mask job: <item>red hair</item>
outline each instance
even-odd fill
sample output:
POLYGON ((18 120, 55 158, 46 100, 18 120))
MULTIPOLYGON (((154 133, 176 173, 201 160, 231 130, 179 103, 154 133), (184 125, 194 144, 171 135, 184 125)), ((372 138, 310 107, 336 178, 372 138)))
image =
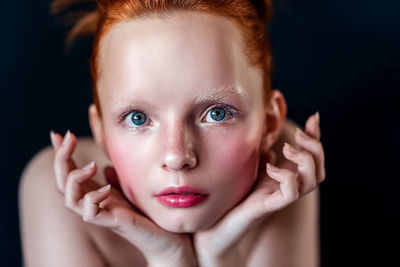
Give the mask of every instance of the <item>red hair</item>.
MULTIPOLYGON (((231 19, 239 28, 244 38, 245 48, 244 52, 248 59, 251 66, 263 69, 263 79, 264 99, 266 104, 269 99, 271 90, 271 82, 270 77, 272 61, 270 42, 266 35, 265 25, 267 25, 271 16, 271 8, 270 0, 157 0, 97 0, 97 8, 80 17, 67 36, 67 48, 79 36, 83 35, 94 34, 94 40, 92 46, 92 51, 89 61, 92 83, 93 101, 97 107, 100 114, 101 112, 97 91, 98 65, 99 45, 102 38, 109 31, 112 26, 121 21, 128 20, 153 14, 166 14, 172 11, 184 10, 224 16, 231 19)), ((57 14, 69 7, 79 4, 93 2, 93 0, 56 0, 52 3, 51 14, 57 14)))

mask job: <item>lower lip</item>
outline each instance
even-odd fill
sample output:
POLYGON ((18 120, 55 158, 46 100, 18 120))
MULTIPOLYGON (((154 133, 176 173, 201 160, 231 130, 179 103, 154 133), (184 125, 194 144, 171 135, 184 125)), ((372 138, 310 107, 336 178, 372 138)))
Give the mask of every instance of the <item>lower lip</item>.
POLYGON ((175 208, 186 208, 194 206, 199 204, 204 201, 205 201, 208 196, 209 195, 195 194, 169 194, 165 195, 160 195, 156 197, 158 201, 164 205, 175 208))

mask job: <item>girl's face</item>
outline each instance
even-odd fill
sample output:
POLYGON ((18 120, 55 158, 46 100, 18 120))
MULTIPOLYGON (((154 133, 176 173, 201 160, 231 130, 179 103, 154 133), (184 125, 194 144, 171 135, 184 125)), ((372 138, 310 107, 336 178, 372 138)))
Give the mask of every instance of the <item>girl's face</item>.
POLYGON ((262 88, 262 70, 249 67, 243 51, 241 34, 236 26, 226 18, 189 12, 179 12, 164 18, 150 17, 117 24, 104 37, 100 45, 98 92, 102 110, 102 130, 105 148, 119 176, 121 188, 128 199, 161 227, 171 232, 194 232, 209 227, 243 199, 251 189, 257 177, 259 156, 265 124, 262 88), (176 188, 168 193, 163 190, 176 188))

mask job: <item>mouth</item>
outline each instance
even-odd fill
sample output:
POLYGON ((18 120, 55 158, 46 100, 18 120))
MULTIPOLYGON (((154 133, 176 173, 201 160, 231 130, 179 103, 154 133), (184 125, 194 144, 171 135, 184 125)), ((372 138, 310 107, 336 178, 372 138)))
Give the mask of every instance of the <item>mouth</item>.
POLYGON ((187 208, 195 206, 201 203, 207 199, 209 195, 208 193, 202 190, 195 188, 187 186, 183 186, 181 187, 170 187, 164 190, 155 196, 158 201, 162 204, 169 207, 176 208, 187 208))

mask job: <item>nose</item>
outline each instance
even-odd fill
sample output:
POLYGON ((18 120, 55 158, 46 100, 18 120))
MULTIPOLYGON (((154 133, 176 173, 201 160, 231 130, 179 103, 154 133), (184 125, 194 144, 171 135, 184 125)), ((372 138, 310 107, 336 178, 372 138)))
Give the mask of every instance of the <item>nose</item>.
POLYGON ((175 124, 171 125, 161 133, 162 138, 161 139, 162 148, 161 159, 161 168, 171 171, 177 171, 181 170, 194 168, 197 164, 197 157, 194 151, 192 139, 189 129, 182 124, 175 124))

